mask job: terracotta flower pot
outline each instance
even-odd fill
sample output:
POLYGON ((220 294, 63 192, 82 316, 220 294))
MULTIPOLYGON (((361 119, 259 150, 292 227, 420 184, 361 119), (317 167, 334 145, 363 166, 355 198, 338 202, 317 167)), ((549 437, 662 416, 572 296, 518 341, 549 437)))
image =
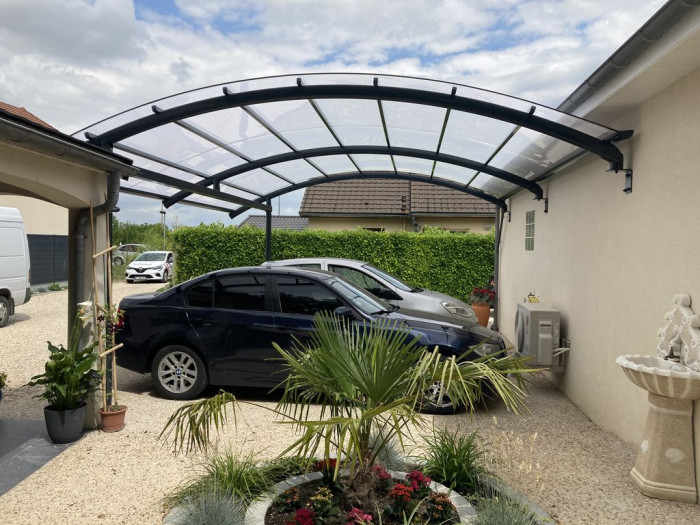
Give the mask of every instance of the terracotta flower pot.
POLYGON ((100 411, 102 422, 102 430, 105 432, 116 432, 122 430, 124 426, 125 415, 127 408, 126 406, 120 406, 119 410, 108 410, 100 409, 100 411))
POLYGON ((487 326, 490 316, 490 305, 483 303, 475 303, 471 305, 471 307, 477 317, 479 324, 485 327, 487 326))

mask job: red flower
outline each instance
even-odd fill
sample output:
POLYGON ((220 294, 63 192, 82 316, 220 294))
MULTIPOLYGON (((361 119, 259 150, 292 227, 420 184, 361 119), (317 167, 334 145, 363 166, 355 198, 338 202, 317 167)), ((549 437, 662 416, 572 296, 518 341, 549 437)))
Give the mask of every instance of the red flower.
POLYGON ((413 494, 413 488, 408 486, 401 483, 398 483, 393 487, 389 493, 389 497, 397 501, 402 501, 406 503, 410 502, 412 498, 413 494))
POLYGON ((391 474, 381 465, 379 464, 375 464, 372 468, 373 473, 382 481, 387 480, 391 478, 391 474))
POLYGON ((371 514, 367 514, 357 507, 353 507, 347 514, 346 518, 347 520, 346 525, 365 525, 372 522, 373 517, 371 514))
POLYGON ((406 475, 406 479, 411 482, 411 489, 416 490, 429 486, 432 481, 429 477, 425 476, 422 472, 415 470, 410 472, 406 475))
POLYGON ((301 508, 296 511, 293 521, 287 523, 287 525, 314 525, 314 519, 315 513, 313 510, 306 508, 301 508))
POLYGON ((325 459, 317 462, 315 468, 319 471, 331 471, 335 470, 337 462, 338 461, 334 458, 325 459))

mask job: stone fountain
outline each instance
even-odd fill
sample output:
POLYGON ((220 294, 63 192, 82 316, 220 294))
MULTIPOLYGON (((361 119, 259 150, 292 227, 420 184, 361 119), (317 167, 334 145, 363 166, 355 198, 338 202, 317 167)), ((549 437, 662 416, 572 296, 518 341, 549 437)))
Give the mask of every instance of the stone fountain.
POLYGON ((693 424, 693 401, 700 398, 700 316, 691 311, 689 294, 679 294, 674 297, 675 308, 666 314, 667 326, 660 330, 656 356, 627 355, 618 357, 616 361, 634 384, 648 391, 649 410, 643 438, 635 466, 630 473, 633 483, 643 494, 653 497, 691 503, 697 502, 697 489, 695 475, 693 424))

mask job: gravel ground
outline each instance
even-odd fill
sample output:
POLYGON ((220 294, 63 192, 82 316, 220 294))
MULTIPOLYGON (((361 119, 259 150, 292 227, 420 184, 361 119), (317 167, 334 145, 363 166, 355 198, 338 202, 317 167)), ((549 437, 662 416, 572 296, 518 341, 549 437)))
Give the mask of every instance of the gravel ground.
MULTIPOLYGON (((464 414, 433 418, 434 424, 464 431, 477 430, 489 445, 489 464, 509 485, 531 498, 562 524, 697 525, 700 521, 700 506, 646 498, 634 489, 628 475, 637 453, 614 436, 598 428, 540 374, 533 375, 528 403, 531 413, 521 418, 508 412, 498 403, 471 416, 464 414)), ((128 406, 125 428, 119 433, 86 432, 83 438, 0 498, 0 523, 9 525, 160 524, 164 515, 163 497, 197 472, 200 458, 176 456, 156 438, 168 418, 181 403, 157 398, 150 393, 150 379, 119 368, 120 402, 128 406)), ((0 332, 0 368, 10 375, 0 407, 0 418, 43 420, 43 402, 31 398, 38 390, 23 386, 33 375, 41 372, 48 353, 46 341, 65 342, 67 297, 66 291, 35 295, 0 332)), ((247 405, 237 430, 229 429, 219 437, 219 446, 257 452, 261 458, 270 458, 283 450, 292 439, 288 427, 276 424, 269 411, 247 405)), ((155 290, 161 285, 114 283, 115 297, 155 290)), ((260 405, 272 407, 275 400, 256 393, 260 405)), ((248 393, 237 396, 252 399, 248 393)))

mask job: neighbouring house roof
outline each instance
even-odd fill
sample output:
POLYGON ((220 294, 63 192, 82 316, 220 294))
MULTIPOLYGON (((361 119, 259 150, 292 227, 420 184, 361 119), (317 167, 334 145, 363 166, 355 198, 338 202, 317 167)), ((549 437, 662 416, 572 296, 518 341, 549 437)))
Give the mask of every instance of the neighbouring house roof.
POLYGON ((14 106, 0 101, 0 109, 8 113, 15 115, 45 127, 49 129, 55 130, 55 128, 30 112, 26 108, 14 106))
POLYGON ((494 215, 495 206, 477 197, 444 187, 422 182, 386 179, 375 180, 353 180, 324 184, 307 188, 305 192, 299 212, 301 217, 324 216, 363 216, 406 217, 418 215, 448 216, 475 216, 494 215))
MULTIPOLYGON (((308 219, 296 216, 273 216, 271 218, 271 223, 272 229, 281 229, 302 231, 307 228, 309 223, 308 219)), ((266 228, 266 217, 262 215, 251 215, 244 220, 240 225, 241 228, 247 226, 264 229, 266 228)))

